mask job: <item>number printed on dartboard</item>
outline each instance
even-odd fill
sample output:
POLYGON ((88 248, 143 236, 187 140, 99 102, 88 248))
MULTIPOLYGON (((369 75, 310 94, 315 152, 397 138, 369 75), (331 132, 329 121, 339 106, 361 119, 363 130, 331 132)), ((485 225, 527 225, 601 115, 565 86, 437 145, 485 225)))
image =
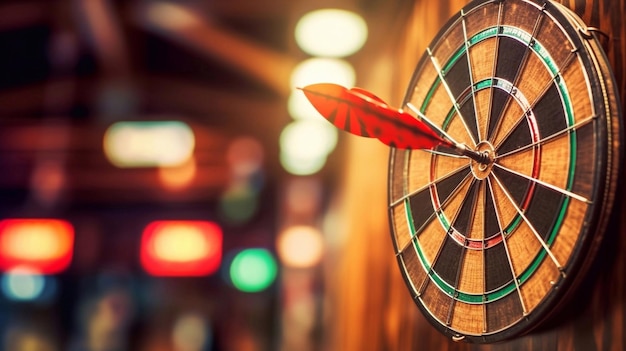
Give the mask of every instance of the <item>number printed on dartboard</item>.
POLYGON ((557 3, 546 1, 505 0, 472 2, 448 22, 429 46, 417 66, 403 104, 416 109, 450 137, 487 157, 487 162, 478 162, 440 147, 434 150, 391 149, 389 172, 389 211, 394 247, 400 268, 415 302, 433 325, 451 338, 473 342, 493 342, 525 333, 549 316, 578 284, 595 253, 612 206, 622 142, 619 106, 611 72, 595 35, 571 12, 557 3))

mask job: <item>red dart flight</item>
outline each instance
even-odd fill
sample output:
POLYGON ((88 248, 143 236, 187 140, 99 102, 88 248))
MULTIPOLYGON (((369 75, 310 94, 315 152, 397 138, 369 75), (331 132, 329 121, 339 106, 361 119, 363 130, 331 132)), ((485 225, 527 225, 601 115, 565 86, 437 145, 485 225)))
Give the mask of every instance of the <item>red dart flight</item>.
POLYGON ((358 88, 348 89, 340 85, 329 83, 318 83, 301 88, 305 95, 318 112, 338 128, 359 136, 370 137, 375 137, 387 145, 398 148, 407 149, 431 149, 439 145, 455 147, 454 143, 440 136, 426 124, 407 113, 390 107, 381 99, 366 90, 358 88))

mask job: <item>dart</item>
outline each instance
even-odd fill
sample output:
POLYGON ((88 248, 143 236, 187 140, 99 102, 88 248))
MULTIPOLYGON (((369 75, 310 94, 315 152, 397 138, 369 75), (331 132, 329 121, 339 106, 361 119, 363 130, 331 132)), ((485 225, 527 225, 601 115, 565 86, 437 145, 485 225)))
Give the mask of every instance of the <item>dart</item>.
POLYGON ((368 91, 358 88, 348 89, 342 86, 330 83, 312 84, 301 89, 312 104, 325 118, 338 128, 359 136, 370 137, 375 137, 387 145, 394 147, 406 149, 429 149, 441 145, 453 147, 452 142, 442 138, 426 125, 406 113, 390 108, 384 101, 368 91))
POLYGON ((348 89, 342 86, 331 83, 319 83, 300 88, 307 98, 320 114, 335 126, 340 129, 359 136, 376 138, 388 146, 403 149, 433 149, 438 146, 445 146, 453 149, 460 154, 471 158, 481 163, 489 163, 488 155, 469 149, 466 145, 456 142, 441 130, 435 131, 434 123, 427 123, 422 120, 427 117, 420 115, 421 119, 417 119, 404 111, 392 108, 381 99, 369 91, 359 88, 348 89))

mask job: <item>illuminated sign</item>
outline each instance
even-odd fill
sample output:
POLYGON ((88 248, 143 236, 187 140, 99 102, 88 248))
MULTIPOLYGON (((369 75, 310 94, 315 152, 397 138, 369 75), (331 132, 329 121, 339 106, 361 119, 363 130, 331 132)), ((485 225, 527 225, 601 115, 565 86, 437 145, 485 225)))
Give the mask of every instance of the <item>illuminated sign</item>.
POLYGON ((148 274, 156 276, 200 276, 212 274, 218 270, 222 255, 222 230, 216 223, 205 221, 156 221, 151 223, 145 228, 142 236, 140 258, 142 266, 148 274))
POLYGON ((0 270, 8 271, 16 267, 27 267, 42 274, 54 274, 65 270, 69 265, 72 258, 74 238, 74 230, 72 225, 67 221, 55 219, 6 219, 0 221, 0 270))

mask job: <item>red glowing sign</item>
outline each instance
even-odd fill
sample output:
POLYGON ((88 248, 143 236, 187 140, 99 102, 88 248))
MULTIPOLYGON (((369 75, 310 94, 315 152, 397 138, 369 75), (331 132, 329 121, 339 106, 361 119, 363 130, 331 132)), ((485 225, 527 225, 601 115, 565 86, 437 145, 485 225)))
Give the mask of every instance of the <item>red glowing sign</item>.
POLYGON ((42 274, 53 274, 61 272, 69 266, 72 258, 74 238, 74 230, 72 225, 67 221, 55 219, 6 219, 0 221, 0 271, 7 271, 20 267, 32 269, 42 274))
POLYGON ((200 276, 212 274, 218 270, 221 261, 222 251, 222 232, 220 227, 215 223, 204 221, 156 221, 149 224, 144 230, 141 242, 140 260, 143 267, 148 274, 156 276, 200 276))

